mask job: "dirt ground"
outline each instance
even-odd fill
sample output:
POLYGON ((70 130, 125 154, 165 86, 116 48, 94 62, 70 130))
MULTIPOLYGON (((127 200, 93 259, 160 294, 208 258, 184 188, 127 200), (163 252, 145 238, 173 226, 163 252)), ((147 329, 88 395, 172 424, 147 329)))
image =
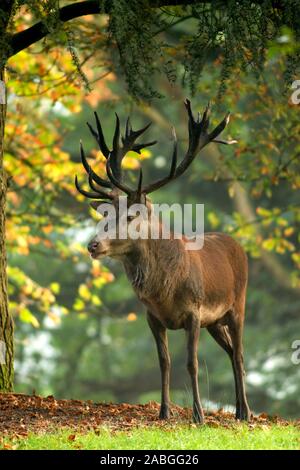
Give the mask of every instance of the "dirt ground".
MULTIPOLYGON (((128 430, 133 427, 154 425, 164 427, 181 424, 196 426, 191 419, 191 410, 174 405, 172 407, 172 416, 168 422, 158 420, 159 404, 155 402, 150 402, 144 405, 97 403, 91 401, 71 400, 60 400, 50 396, 46 397, 7 393, 8 394, 0 394, 0 435, 26 436, 30 432, 44 432, 64 427, 75 428, 79 431, 98 430, 102 425, 114 431, 121 430, 128 430)), ((236 424, 234 417, 231 413, 220 410, 216 412, 206 412, 205 415, 207 424, 213 427, 230 427, 236 424)), ((249 427, 264 426, 269 426, 273 423, 279 423, 284 426, 291 423, 278 417, 270 417, 263 413, 261 415, 253 417, 249 427)), ((296 423, 300 425, 300 420, 296 423)))

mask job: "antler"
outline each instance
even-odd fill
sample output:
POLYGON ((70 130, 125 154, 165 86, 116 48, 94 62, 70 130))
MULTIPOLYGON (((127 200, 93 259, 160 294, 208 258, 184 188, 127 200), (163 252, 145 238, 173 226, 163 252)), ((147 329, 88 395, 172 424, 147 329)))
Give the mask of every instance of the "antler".
POLYGON ((80 149, 81 159, 83 166, 88 174, 89 178, 89 183, 90 187, 94 192, 87 191, 80 187, 77 176, 76 174, 75 179, 75 185, 78 191, 85 196, 92 199, 113 199, 113 196, 105 191, 102 190, 95 185, 95 181, 99 186, 102 186, 108 188, 113 188, 110 182, 105 180, 95 173, 87 162, 82 144, 80 140, 80 149))
POLYGON ((152 123, 147 124, 144 128, 133 132, 129 117, 127 118, 125 132, 125 136, 121 138, 123 146, 120 148, 120 123, 118 115, 116 113, 116 126, 113 141, 113 148, 108 157, 107 156, 106 168, 107 174, 112 184, 129 195, 136 192, 128 186, 122 183, 122 172, 121 167, 122 161, 127 152, 131 150, 140 154, 141 149, 151 146, 156 144, 157 141, 151 141, 146 143, 138 144, 135 143, 136 139, 148 129, 152 123))
POLYGON ((143 188, 142 192, 146 194, 150 193, 160 188, 172 180, 176 179, 185 172, 201 149, 211 142, 220 143, 230 145, 238 142, 235 140, 226 141, 218 138, 229 122, 230 113, 227 113, 225 117, 210 134, 208 132, 210 112, 211 113, 210 104, 208 104, 203 114, 202 120, 200 120, 200 114, 198 113, 196 121, 193 115, 190 102, 187 98, 184 103, 187 110, 189 122, 188 120, 189 142, 188 149, 181 163, 176 168, 177 146, 177 141, 175 132, 173 128, 174 146, 170 172, 168 176, 143 188))
POLYGON ((140 153, 141 149, 154 145, 156 141, 139 144, 134 143, 138 137, 148 129, 151 123, 139 130, 133 131, 129 118, 127 119, 124 137, 121 138, 123 146, 120 146, 120 120, 116 113, 116 122, 113 140, 112 150, 110 151, 106 144, 100 121, 95 111, 95 116, 97 131, 88 123, 87 124, 92 134, 95 138, 103 155, 106 159, 106 172, 109 180, 105 180, 95 173, 87 162, 81 141, 80 143, 80 150, 82 163, 89 177, 89 184, 93 192, 83 190, 78 183, 77 176, 75 179, 75 185, 79 192, 87 197, 95 199, 114 199, 114 195, 103 190, 101 187, 112 189, 115 187, 129 195, 135 195, 148 194, 160 188, 169 182, 177 178, 185 172, 201 149, 212 142, 230 145, 236 143, 236 139, 227 141, 219 138, 229 121, 230 113, 228 113, 212 132, 208 132, 211 111, 209 103, 204 111, 201 121, 199 112, 195 120, 192 111, 190 102, 187 98, 184 103, 188 114, 188 122, 189 142, 187 151, 181 163, 177 166, 177 156, 178 148, 176 135, 174 127, 172 130, 174 143, 169 174, 160 180, 143 187, 142 182, 143 175, 141 169, 137 189, 132 189, 122 181, 122 161, 127 152, 131 150, 140 153))
POLYGON ((112 189, 116 187, 128 194, 128 195, 136 191, 130 188, 122 182, 122 168, 121 170, 122 161, 127 152, 131 150, 140 153, 141 149, 154 145, 156 141, 139 144, 135 143, 136 139, 150 127, 151 123, 139 130, 133 132, 129 117, 126 122, 125 135, 122 139, 123 147, 120 146, 120 120, 116 113, 116 124, 113 139, 113 149, 110 151, 106 144, 99 118, 95 111, 95 116, 97 131, 88 123, 89 130, 96 140, 102 153, 106 159, 106 169, 109 180, 106 180, 97 175, 88 163, 85 154, 81 140, 80 143, 80 152, 82 164, 89 176, 89 184, 93 192, 87 191, 80 187, 77 177, 75 177, 75 185, 78 191, 87 197, 95 199, 114 199, 113 195, 104 191, 95 185, 95 183, 101 187, 112 189))

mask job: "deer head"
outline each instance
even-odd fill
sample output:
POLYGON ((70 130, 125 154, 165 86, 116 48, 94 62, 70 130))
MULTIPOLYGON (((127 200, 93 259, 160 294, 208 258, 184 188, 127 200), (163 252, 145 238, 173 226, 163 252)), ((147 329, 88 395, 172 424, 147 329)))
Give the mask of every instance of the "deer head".
POLYGON ((130 187, 124 181, 121 166, 124 157, 129 150, 139 153, 144 148, 154 145, 156 141, 144 143, 136 143, 137 139, 148 129, 151 123, 139 130, 135 131, 131 128, 130 118, 127 119, 124 136, 120 136, 120 120, 116 113, 116 124, 113 138, 112 151, 107 147, 99 118, 95 111, 96 130, 87 122, 90 131, 96 140, 102 153, 106 159, 106 169, 107 179, 100 177, 87 162, 84 150, 80 141, 80 151, 82 163, 88 175, 88 180, 91 191, 87 191, 79 185, 76 175, 75 180, 75 185, 78 191, 86 197, 94 200, 91 204, 94 209, 109 208, 108 204, 113 207, 116 219, 116 237, 112 239, 105 235, 97 235, 89 242, 88 249, 93 258, 99 258, 103 256, 120 257, 130 252, 134 247, 136 240, 131 239, 129 233, 120 239, 118 225, 131 223, 135 216, 130 213, 130 208, 137 203, 145 207, 143 223, 149 224, 151 213, 151 201, 148 196, 151 193, 167 184, 180 176, 185 172, 201 149, 211 142, 226 144, 234 144, 234 140, 227 141, 219 138, 229 121, 229 112, 213 131, 208 132, 210 111, 210 107, 208 103, 201 120, 199 112, 196 120, 192 112, 190 100, 186 99, 185 104, 188 116, 188 131, 189 135, 188 148, 184 157, 181 162, 177 164, 178 147, 175 129, 172 129, 174 142, 169 173, 161 179, 147 185, 143 185, 143 174, 141 169, 136 190, 130 187), (127 210, 120 211, 119 198, 122 194, 127 196, 127 210))

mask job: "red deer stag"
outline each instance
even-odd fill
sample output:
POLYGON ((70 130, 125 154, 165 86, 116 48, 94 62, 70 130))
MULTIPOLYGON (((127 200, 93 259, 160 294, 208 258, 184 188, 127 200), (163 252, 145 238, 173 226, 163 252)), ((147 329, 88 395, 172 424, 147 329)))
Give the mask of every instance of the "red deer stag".
MULTIPOLYGON (((247 258, 243 248, 227 234, 213 232, 204 234, 204 244, 202 248, 194 251, 185 249, 187 238, 176 239, 171 235, 171 239, 145 239, 119 238, 111 239, 97 235, 89 242, 88 249, 92 257, 96 259, 106 256, 118 259, 123 263, 126 273, 138 297, 147 306, 147 320, 156 342, 161 372, 162 388, 161 405, 159 417, 164 419, 169 417, 170 402, 169 393, 170 362, 166 329, 185 329, 187 333, 187 366, 191 379, 193 394, 193 420, 202 424, 204 418, 198 387, 198 343, 200 328, 206 327, 214 339, 228 354, 232 364, 235 382, 236 400, 236 419, 249 420, 250 414, 245 391, 242 336, 243 332, 247 276, 247 258)), ((87 162, 82 145, 80 145, 82 163, 87 173, 91 190, 87 191, 80 187, 76 176, 75 181, 77 190, 85 196, 96 200, 91 203, 93 208, 98 208, 107 201, 114 206, 118 220, 118 197, 124 192, 127 196, 127 205, 129 209, 135 203, 143 204, 149 217, 146 223, 150 224, 151 202, 147 195, 177 178, 185 172, 201 149, 211 142, 230 144, 236 141, 226 141, 219 138, 229 121, 229 113, 212 132, 208 133, 210 109, 208 104, 201 119, 199 113, 196 120, 193 115, 190 102, 186 99, 185 104, 188 115, 189 142, 187 151, 181 162, 177 165, 177 144, 176 135, 174 130, 174 146, 169 174, 156 182, 143 186, 141 171, 137 189, 133 190, 122 180, 121 163, 124 156, 130 150, 139 153, 141 149, 157 143, 153 142, 137 144, 136 139, 148 129, 149 125, 137 131, 132 130, 129 117, 126 124, 125 134, 120 145, 120 122, 117 114, 112 151, 107 147, 99 119, 95 112, 96 130, 88 124, 90 130, 95 138, 106 161, 107 180, 97 175, 87 162)), ((132 221, 133 216, 129 216, 128 221, 132 221)))

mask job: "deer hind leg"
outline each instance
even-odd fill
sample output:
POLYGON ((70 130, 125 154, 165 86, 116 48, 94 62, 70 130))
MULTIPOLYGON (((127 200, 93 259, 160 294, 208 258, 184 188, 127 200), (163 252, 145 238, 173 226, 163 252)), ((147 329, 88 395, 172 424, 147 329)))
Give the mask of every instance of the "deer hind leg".
POLYGON ((191 378, 193 395, 193 418, 194 422, 203 424, 204 420, 204 415, 200 400, 198 381, 198 345, 200 330, 200 320, 192 315, 188 321, 186 326, 187 336, 187 348, 188 356, 187 367, 191 378))
POLYGON ((206 328, 210 334, 221 347, 226 351, 230 358, 233 370, 235 384, 236 406, 236 419, 239 419, 240 407, 240 403, 238 389, 238 382, 237 378, 236 369, 234 365, 233 354, 233 348, 231 338, 227 326, 216 323, 206 328))
POLYGON ((157 318, 156 318, 149 312, 147 312, 147 320, 156 342, 157 350, 159 359, 161 374, 162 388, 161 401, 161 405, 159 417, 161 419, 168 419, 170 415, 170 399, 169 395, 170 373, 170 359, 168 347, 168 342, 166 329, 157 318))
POLYGON ((228 313, 227 320, 228 331, 231 339, 233 350, 233 366, 235 371, 238 401, 239 406, 236 411, 236 418, 241 420, 250 421, 251 413, 247 401, 245 385, 245 375, 243 351, 243 346, 242 342, 244 318, 244 302, 236 303, 236 304, 233 310, 228 313))

